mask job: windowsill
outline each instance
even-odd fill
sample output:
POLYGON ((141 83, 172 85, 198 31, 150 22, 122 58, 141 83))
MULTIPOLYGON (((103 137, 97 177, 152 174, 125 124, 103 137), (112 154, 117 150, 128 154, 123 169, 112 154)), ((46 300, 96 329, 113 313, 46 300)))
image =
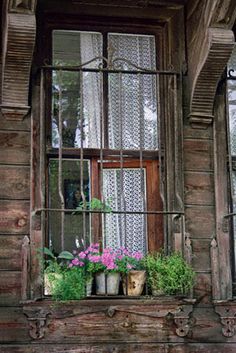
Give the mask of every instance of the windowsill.
POLYGON ((196 301, 196 299, 189 298, 184 296, 173 296, 169 295, 157 296, 149 296, 151 295, 143 296, 126 296, 122 295, 118 296, 105 296, 93 295, 80 300, 74 300, 60 301, 52 300, 50 296, 40 299, 24 301, 20 302, 24 306, 31 306, 31 305, 35 306, 40 305, 44 306, 53 305, 66 305, 83 306, 89 304, 104 305, 109 304, 132 305, 137 303, 138 304, 142 303, 147 305, 154 304, 168 305, 173 304, 188 304, 193 305, 196 301))

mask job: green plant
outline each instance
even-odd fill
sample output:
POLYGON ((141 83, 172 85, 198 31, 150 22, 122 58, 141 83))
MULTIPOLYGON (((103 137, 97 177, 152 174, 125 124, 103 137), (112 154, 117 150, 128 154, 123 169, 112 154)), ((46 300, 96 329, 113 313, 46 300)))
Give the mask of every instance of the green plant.
POLYGON ((56 300, 62 300, 60 301, 71 300, 80 300, 86 296, 86 282, 84 268, 74 267, 73 268, 69 268, 61 270, 61 276, 54 278, 53 282, 52 291, 52 298, 56 300))
POLYGON ((192 268, 190 267, 179 253, 172 253, 171 255, 165 256, 159 253, 154 254, 150 254, 146 255, 144 262, 146 267, 148 283, 153 290, 163 292, 163 294, 172 295, 181 294, 185 294, 193 287, 194 283, 195 274, 192 268))
POLYGON ((81 201, 75 212, 72 213, 75 214, 79 211, 81 211, 85 209, 92 210, 103 211, 107 213, 112 213, 112 209, 110 205, 110 200, 105 201, 101 201, 101 200, 97 198, 93 198, 89 201, 81 201))
POLYGON ((44 260, 45 265, 44 268, 44 272, 47 273, 60 273, 63 266, 64 265, 63 260, 71 260, 75 257, 68 251, 63 251, 57 256, 55 256, 51 250, 49 248, 45 247, 43 249, 43 254, 47 256, 47 259, 44 260))

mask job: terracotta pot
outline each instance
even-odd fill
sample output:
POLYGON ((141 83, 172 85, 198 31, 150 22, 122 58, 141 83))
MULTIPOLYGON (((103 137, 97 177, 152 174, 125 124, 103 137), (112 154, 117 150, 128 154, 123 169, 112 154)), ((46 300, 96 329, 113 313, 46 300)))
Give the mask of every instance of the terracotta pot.
POLYGON ((115 272, 106 274, 104 272, 100 272, 95 274, 96 288, 96 294, 99 295, 118 295, 119 291, 120 278, 120 274, 115 272))
POLYGON ((145 271, 141 271, 133 270, 128 272, 127 276, 124 277, 122 282, 123 284, 123 290, 125 295, 132 296, 139 296, 142 294, 144 286, 146 279, 146 273, 145 271), (127 288, 128 285, 128 290, 127 288))

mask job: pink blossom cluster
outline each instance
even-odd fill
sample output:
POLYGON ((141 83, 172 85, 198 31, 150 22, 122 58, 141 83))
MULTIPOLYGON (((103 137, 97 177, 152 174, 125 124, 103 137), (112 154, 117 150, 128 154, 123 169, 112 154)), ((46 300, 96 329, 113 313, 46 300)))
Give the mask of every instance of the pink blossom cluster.
POLYGON ((76 266, 82 267, 90 264, 99 265, 106 271, 117 271, 121 270, 121 268, 129 270, 134 269, 136 265, 142 258, 143 254, 137 251, 135 252, 130 252, 126 247, 121 247, 115 250, 111 248, 104 248, 102 252, 99 252, 99 245, 98 243, 92 244, 85 250, 78 253, 76 251, 74 252, 75 258, 71 262, 69 266, 71 267, 76 266))
POLYGON ((71 262, 69 265, 69 267, 77 266, 81 267, 85 266, 88 261, 97 262, 95 260, 96 258, 98 263, 100 259, 99 250, 99 243, 93 243, 84 251, 76 252, 78 251, 74 250, 73 253, 75 257, 71 262))

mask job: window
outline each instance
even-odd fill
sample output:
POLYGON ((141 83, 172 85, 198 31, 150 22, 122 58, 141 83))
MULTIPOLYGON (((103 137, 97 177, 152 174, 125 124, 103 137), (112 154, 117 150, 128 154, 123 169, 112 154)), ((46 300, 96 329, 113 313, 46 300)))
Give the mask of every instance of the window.
POLYGON ((98 240, 102 241, 103 246, 117 247, 122 246, 145 253, 150 248, 158 248, 162 243, 162 217, 154 213, 162 210, 159 187, 158 152, 158 143, 157 78, 155 74, 145 73, 145 70, 156 71, 156 47, 154 35, 115 33, 106 33, 79 31, 54 30, 52 37, 52 66, 63 68, 52 70, 51 77, 51 117, 48 117, 47 159, 48 169, 48 208, 65 210, 65 212, 48 212, 48 242, 57 254, 62 248, 70 250, 98 240), (73 209, 84 208, 85 202, 89 211, 95 200, 99 200, 113 212, 105 213, 87 212, 83 213, 73 212, 73 209), (103 58, 104 50, 108 62, 103 58), (101 70, 105 66, 109 70, 101 70), (81 70, 76 69, 82 64, 81 70), (110 67, 112 59, 114 66, 110 67))

